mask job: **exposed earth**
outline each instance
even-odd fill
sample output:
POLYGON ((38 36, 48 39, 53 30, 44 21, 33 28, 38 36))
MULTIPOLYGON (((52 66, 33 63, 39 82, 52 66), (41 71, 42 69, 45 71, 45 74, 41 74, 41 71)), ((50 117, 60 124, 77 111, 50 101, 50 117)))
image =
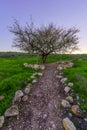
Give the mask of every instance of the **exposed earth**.
POLYGON ((38 82, 33 84, 32 87, 32 91, 29 97, 28 101, 24 102, 20 104, 20 112, 19 116, 10 118, 9 119, 5 125, 1 130, 64 130, 63 125, 62 127, 62 123, 61 110, 62 112, 60 105, 61 101, 64 97, 64 95, 62 87, 60 83, 56 77, 57 72, 58 74, 57 67, 57 63, 54 63, 50 64, 46 64, 46 69, 42 71, 43 74, 44 75, 38 78, 38 82))

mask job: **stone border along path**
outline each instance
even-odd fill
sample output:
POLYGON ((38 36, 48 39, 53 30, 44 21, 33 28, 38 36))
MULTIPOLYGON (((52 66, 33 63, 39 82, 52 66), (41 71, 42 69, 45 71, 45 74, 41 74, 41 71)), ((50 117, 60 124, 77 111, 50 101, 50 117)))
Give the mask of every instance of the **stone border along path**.
MULTIPOLYGON (((43 76, 39 72, 39 76, 42 76, 42 77, 39 78, 37 82, 33 82, 32 89, 32 93, 28 94, 30 95, 28 96, 25 95, 24 100, 22 97, 22 101, 16 109, 19 109, 19 113, 17 113, 17 116, 13 117, 15 118, 9 117, 6 126, 5 126, 0 130, 64 130, 64 128, 67 130, 76 130, 76 129, 73 123, 67 118, 63 119, 63 122, 62 120, 62 114, 61 105, 64 107, 71 107, 68 101, 73 102, 73 98, 69 96, 65 99, 67 100, 63 100, 65 96, 66 92, 67 94, 70 90, 68 89, 74 84, 70 83, 68 85, 69 87, 65 89, 63 91, 63 85, 67 79, 68 78, 64 78, 61 72, 59 71, 62 70, 64 67, 65 69, 73 66, 73 63, 69 63, 68 66, 60 63, 51 63, 53 64, 48 64, 46 65, 46 69, 42 71, 43 75, 43 76), (58 68, 58 72, 57 70, 58 68), (64 93, 65 90, 65 94, 64 93), (64 105, 66 106, 63 106, 64 105), (62 124, 63 123, 63 126, 62 124)), ((29 89, 27 87, 25 90, 26 93, 28 91, 29 93, 29 89)), ((26 66, 24 67, 31 67, 27 65, 29 64, 25 64, 26 66)), ((22 92, 21 95, 23 96, 22 92)), ((16 94, 17 96, 17 93, 16 94)))
POLYGON ((45 70, 42 70, 43 76, 39 77, 37 82, 32 84, 32 92, 29 94, 28 99, 27 101, 23 102, 20 103, 18 107, 19 108, 19 112, 18 116, 10 117, 6 119, 8 119, 6 125, 0 130, 64 130, 63 126, 62 125, 61 111, 60 106, 61 101, 64 97, 62 87, 58 80, 58 78, 56 78, 57 68, 58 63, 53 63, 51 64, 47 64, 45 70))

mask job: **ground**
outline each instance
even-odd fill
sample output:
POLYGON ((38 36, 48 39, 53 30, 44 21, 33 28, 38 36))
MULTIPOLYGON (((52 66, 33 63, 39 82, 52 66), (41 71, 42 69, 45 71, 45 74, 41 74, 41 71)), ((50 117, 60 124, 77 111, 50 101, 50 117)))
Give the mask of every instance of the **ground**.
POLYGON ((12 130, 64 130, 62 125, 61 110, 62 112, 60 104, 62 99, 64 98, 63 91, 62 87, 60 83, 56 77, 57 73, 57 63, 53 63, 49 64, 46 64, 46 69, 42 71, 43 74, 44 75, 38 78, 38 82, 32 85, 32 91, 27 102, 21 103, 20 108, 20 113, 18 117, 9 118, 9 120, 1 130, 9 130, 9 128, 12 128, 12 130))

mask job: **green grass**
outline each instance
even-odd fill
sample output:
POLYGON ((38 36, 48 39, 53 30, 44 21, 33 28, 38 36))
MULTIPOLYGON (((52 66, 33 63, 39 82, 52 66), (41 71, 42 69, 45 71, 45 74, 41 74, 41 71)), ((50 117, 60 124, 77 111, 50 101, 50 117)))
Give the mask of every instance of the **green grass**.
POLYGON ((1 101, 0 102, 0 115, 2 115, 6 109, 7 108, 11 105, 11 102, 14 95, 15 91, 19 89, 23 89, 27 83, 32 81, 33 80, 29 77, 33 74, 32 73, 38 71, 31 68, 25 68, 23 65, 23 63, 27 62, 28 63, 35 63, 35 60, 32 56, 32 60, 33 61, 29 60, 28 56, 27 58, 20 57, 22 58, 14 58, 16 59, 12 58, 14 59, 10 58, 0 58, 0 95, 2 95, 6 97, 1 101))
MULTIPOLYGON (((10 52, 0 52, 0 95, 4 95, 5 97, 6 98, 1 101, 0 102, 0 115, 2 115, 6 109, 7 108, 11 105, 11 101, 13 97, 16 90, 21 89, 29 82, 33 81, 32 80, 30 77, 36 70, 30 68, 26 68, 22 65, 25 63, 36 64, 40 64, 41 60, 41 57, 37 55, 30 55, 26 53, 10 52)), ((71 55, 65 54, 67 55, 54 54, 56 55, 52 54, 47 57, 47 63, 56 62, 66 60, 72 60, 75 62, 75 66, 72 68, 64 71, 65 75, 67 75, 70 82, 71 80, 74 84, 73 90, 80 96, 80 105, 82 108, 87 110, 87 97, 86 98, 87 88, 87 62, 86 60, 78 61, 74 61, 77 59, 86 59, 87 57, 87 55, 71 55), (85 103, 83 103, 83 98, 84 100, 85 103)))
POLYGON ((78 105, 82 108, 80 109, 84 109, 87 110, 87 60, 82 60, 80 61, 74 61, 74 65, 75 64, 73 68, 68 69, 64 70, 64 74, 68 77, 68 81, 75 83, 74 84, 73 88, 72 88, 76 94, 77 95, 80 97, 79 102, 80 104, 78 105))

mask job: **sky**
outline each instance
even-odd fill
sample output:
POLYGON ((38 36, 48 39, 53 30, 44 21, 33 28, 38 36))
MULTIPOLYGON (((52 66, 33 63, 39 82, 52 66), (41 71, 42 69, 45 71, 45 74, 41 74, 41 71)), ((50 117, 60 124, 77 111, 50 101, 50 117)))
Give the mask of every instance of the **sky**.
POLYGON ((79 39, 79 43, 78 45, 80 49, 77 53, 87 53, 87 0, 0 0, 0 52, 5 51, 20 51, 16 48, 13 48, 12 45, 13 45, 13 41, 14 35, 11 34, 11 32, 9 32, 9 26, 12 26, 14 22, 14 19, 16 19, 21 23, 19 24, 24 25, 27 23, 25 22, 30 22, 30 18, 32 15, 32 19, 34 22, 35 26, 39 27, 41 24, 48 25, 49 23, 53 23, 57 25, 55 26, 61 26, 66 28, 70 28, 74 26, 80 30, 79 34, 78 35, 79 39))

